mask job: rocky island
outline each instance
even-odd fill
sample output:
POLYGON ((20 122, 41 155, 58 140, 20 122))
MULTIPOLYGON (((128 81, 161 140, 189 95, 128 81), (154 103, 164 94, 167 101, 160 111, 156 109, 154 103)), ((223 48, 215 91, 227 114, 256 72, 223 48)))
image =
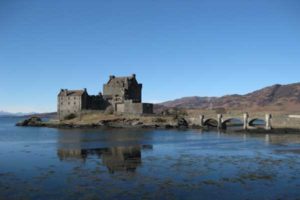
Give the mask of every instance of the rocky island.
POLYGON ((280 132, 299 132, 300 128, 299 120, 300 116, 295 112, 288 110, 284 113, 282 108, 278 109, 274 109, 274 102, 278 105, 283 105, 275 102, 285 100, 285 91, 293 91, 293 94, 298 94, 299 84, 282 85, 277 85, 269 87, 244 95, 238 95, 226 96, 218 98, 185 98, 156 105, 142 102, 142 85, 137 81, 135 73, 130 76, 118 77, 113 75, 109 76, 108 82, 103 85, 103 93, 101 92, 97 95, 89 95, 87 89, 77 90, 61 89, 57 97, 57 118, 45 121, 37 116, 33 116, 16 124, 19 126, 38 126, 62 128, 103 127, 128 128, 204 128, 213 127, 223 130, 230 126, 241 126, 238 132, 261 132, 265 133, 280 132), (263 104, 259 101, 256 99, 263 99, 263 104), (272 114, 268 110, 272 107, 272 114), (197 106, 199 103, 202 107, 197 106), (214 103, 216 107, 212 107, 214 103))
POLYGON ((57 120, 53 119, 48 121, 43 121, 41 118, 34 116, 24 120, 16 124, 18 126, 46 127, 59 128, 91 128, 102 127, 125 128, 185 128, 192 127, 196 128, 196 125, 190 123, 182 116, 177 114, 167 115, 154 115, 156 114, 148 115, 139 115, 109 114, 99 111, 91 111, 87 112, 83 112, 78 116, 69 116, 72 118, 61 120, 57 120))

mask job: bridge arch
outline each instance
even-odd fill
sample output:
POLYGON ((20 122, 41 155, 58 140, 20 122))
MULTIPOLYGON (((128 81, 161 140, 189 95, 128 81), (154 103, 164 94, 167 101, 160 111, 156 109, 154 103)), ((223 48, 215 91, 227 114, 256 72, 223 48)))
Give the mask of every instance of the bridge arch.
POLYGON ((222 126, 225 127, 229 126, 227 125, 234 126, 243 126, 243 121, 241 119, 237 118, 229 118, 227 119, 222 122, 222 126))
POLYGON ((218 127, 218 121, 216 119, 210 118, 208 119, 206 119, 203 124, 205 126, 218 127))
POLYGON ((249 119, 248 125, 251 126, 265 126, 266 125, 266 121, 264 119, 258 118, 254 118, 250 120, 249 119))

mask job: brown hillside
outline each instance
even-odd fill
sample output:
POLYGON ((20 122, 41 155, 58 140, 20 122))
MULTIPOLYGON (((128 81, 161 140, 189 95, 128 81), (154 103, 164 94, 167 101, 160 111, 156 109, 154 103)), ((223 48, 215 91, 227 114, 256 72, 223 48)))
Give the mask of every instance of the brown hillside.
POLYGON ((165 107, 189 108, 206 109, 224 108, 227 109, 252 110, 267 110, 290 111, 300 111, 300 83, 293 83, 295 84, 281 85, 278 84, 268 87, 243 95, 228 95, 220 97, 200 97, 196 96, 190 97, 185 97, 171 101, 168 101, 157 105, 158 108, 165 107))

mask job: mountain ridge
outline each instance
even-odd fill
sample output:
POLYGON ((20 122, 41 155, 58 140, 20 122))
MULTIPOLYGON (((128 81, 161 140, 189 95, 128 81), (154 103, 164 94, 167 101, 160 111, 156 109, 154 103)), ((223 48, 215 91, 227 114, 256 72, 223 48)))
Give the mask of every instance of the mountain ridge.
POLYGON ((223 108, 227 109, 258 110, 283 110, 287 111, 292 110, 294 111, 295 109, 300 110, 300 82, 296 82, 298 83, 293 83, 284 85, 280 84, 276 84, 269 86, 263 88, 243 95, 239 94, 226 95, 219 97, 207 97, 195 96, 185 97, 160 103, 156 107, 177 108, 200 109, 206 109, 223 108))

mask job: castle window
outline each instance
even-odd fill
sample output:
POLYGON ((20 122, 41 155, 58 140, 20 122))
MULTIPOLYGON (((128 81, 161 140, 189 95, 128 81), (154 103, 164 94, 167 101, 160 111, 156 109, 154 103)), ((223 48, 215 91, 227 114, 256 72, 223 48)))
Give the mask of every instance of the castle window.
POLYGON ((70 102, 68 102, 68 105, 70 105, 70 102))

